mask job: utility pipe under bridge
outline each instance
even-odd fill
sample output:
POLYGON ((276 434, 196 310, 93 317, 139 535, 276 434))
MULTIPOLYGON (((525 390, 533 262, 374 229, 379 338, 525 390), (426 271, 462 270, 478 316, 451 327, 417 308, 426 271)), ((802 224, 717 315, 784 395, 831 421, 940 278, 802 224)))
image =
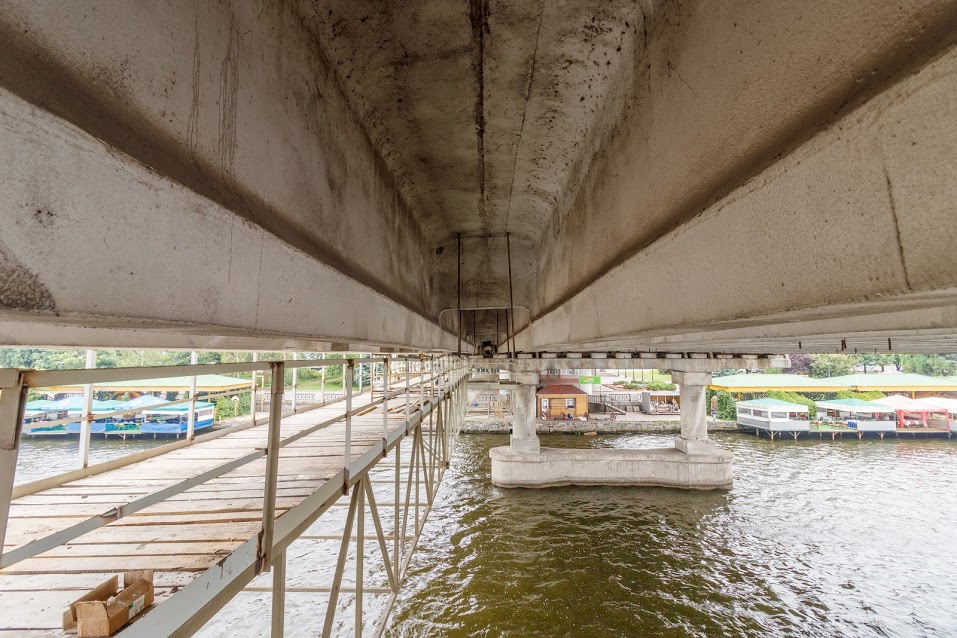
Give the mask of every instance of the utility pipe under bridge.
POLYGON ((0 636, 61 636, 73 621, 68 604, 119 572, 153 570, 156 603, 119 633, 125 637, 191 636, 241 590, 272 592, 271 636, 283 636, 286 592, 328 598, 325 616, 315 621, 320 635, 381 635, 455 445, 465 414, 468 374, 460 357, 377 358, 361 360, 382 367, 384 384, 358 395, 352 389, 356 360, 340 359, 67 371, 0 370, 0 588, 4 602, 0 636), (82 421, 81 442, 95 418, 90 407, 96 383, 211 373, 271 373, 269 416, 180 441, 24 485, 13 486, 27 393, 30 389, 84 383, 87 410, 71 421, 82 421), (285 369, 343 364, 346 390, 344 398, 282 412, 285 369), (338 555, 327 581, 312 587, 286 587, 287 552, 299 538, 302 542, 339 541, 338 555), (347 509, 341 535, 320 535, 309 530, 316 522, 340 505, 347 509), (364 624, 365 597, 379 597, 379 617, 373 628, 364 624), (367 557, 380 559, 384 585, 369 587, 367 557), (249 586, 256 576, 272 571, 271 587, 249 586), (353 586, 344 585, 345 574, 355 568, 353 586))

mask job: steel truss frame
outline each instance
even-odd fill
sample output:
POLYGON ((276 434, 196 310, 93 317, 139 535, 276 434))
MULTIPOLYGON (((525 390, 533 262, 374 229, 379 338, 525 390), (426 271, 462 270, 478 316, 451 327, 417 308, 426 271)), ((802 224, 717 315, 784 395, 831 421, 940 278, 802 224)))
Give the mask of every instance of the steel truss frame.
MULTIPOLYGON (((405 384, 397 391, 390 391, 389 357, 362 360, 363 365, 381 363, 380 398, 352 411, 354 359, 271 361, 237 364, 43 372, 0 369, 0 539, 4 537, 11 499, 15 496, 13 482, 27 388, 69 383, 92 383, 137 378, 150 378, 206 372, 272 371, 267 448, 86 521, 1 556, 4 565, 13 564, 110 522, 259 458, 266 457, 262 530, 167 600, 156 611, 123 630, 124 637, 189 636, 196 631, 258 574, 273 569, 272 636, 283 636, 286 586, 286 548, 345 494, 352 493, 332 587, 314 589, 331 593, 322 636, 330 636, 339 593, 354 592, 356 611, 355 636, 363 636, 363 594, 389 594, 387 605, 376 625, 376 635, 381 637, 463 424, 467 398, 468 372, 461 357, 418 357, 419 406, 412 411, 412 358, 405 358, 405 384), (337 421, 344 421, 346 430, 343 469, 294 507, 275 518, 280 448, 337 421), (346 368, 345 414, 282 439, 280 435, 285 368, 310 367, 344 364, 346 368), (383 438, 355 460, 350 460, 351 422, 354 414, 405 395, 405 418, 402 426, 390 429, 388 409, 383 409, 383 438), (384 532, 369 473, 393 449, 395 453, 394 500, 394 528, 388 537, 384 532), (369 507, 389 582, 389 588, 365 588, 362 580, 365 507, 369 507), (357 578, 355 588, 341 587, 349 542, 354 537, 357 543, 357 578), (401 464, 402 439, 411 438, 411 463, 401 464), (402 469, 406 469, 404 500, 401 493, 402 469)), ((27 494, 72 480, 134 462, 129 460, 104 468, 83 468, 81 476, 73 472, 48 479, 27 494)), ((220 431, 162 447, 165 452, 224 434, 220 431)), ((258 424, 255 420, 228 432, 258 424)), ((370 384, 370 399, 375 391, 375 383, 370 384)), ((300 407, 289 414, 310 410, 300 407)))

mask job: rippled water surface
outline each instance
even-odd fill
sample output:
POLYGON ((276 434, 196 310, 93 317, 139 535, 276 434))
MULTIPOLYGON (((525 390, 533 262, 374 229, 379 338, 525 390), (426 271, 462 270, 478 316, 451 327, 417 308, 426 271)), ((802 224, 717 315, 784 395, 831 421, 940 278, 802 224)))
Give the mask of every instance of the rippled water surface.
MULTIPOLYGON (((927 440, 767 442, 742 435, 717 435, 720 444, 735 452, 735 485, 729 492, 712 492, 600 487, 533 490, 502 490, 490 485, 488 448, 503 444, 503 436, 462 436, 454 462, 430 516, 389 629, 397 636, 957 636, 957 441, 927 440)), ((543 446, 653 447, 672 444, 670 436, 632 435, 589 438, 554 435, 541 437, 543 446)))
MULTIPOLYGON (((566 487, 544 490, 502 490, 490 485, 488 449, 508 442, 503 435, 463 435, 423 533, 386 633, 398 637, 471 636, 896 636, 957 636, 957 440, 769 441, 738 434, 718 435, 714 438, 735 453, 735 484, 731 491, 701 492, 647 488, 566 487)), ((315 637, 321 630, 328 594, 307 589, 330 584, 346 507, 335 506, 289 549, 287 582, 292 589, 286 599, 286 635, 315 637)), ((263 590, 241 593, 199 632, 202 638, 252 638, 269 634, 269 573, 252 583, 263 590)), ((75 468, 77 441, 25 441, 18 482, 75 468)), ((671 436, 637 435, 590 437, 545 435, 541 444, 554 447, 657 447, 673 445, 671 436)), ((165 441, 94 442, 93 455, 98 461, 165 441)), ((374 539, 367 539, 366 585, 386 586, 374 539)), ((352 636, 352 595, 341 596, 335 633, 352 636)), ((389 480, 376 486, 385 530, 392 531, 389 480)), ((385 595, 366 597, 366 624, 370 627, 384 607, 385 595)), ((373 476, 389 479, 388 460, 373 476)), ((355 572, 347 569, 346 588, 355 572)))
MULTIPOLYGON (((76 436, 59 438, 49 437, 34 438, 23 436, 18 458, 15 482, 19 485, 78 469, 80 467, 79 440, 76 436)), ((132 438, 127 440, 116 438, 105 439, 95 436, 91 441, 89 463, 92 465, 168 443, 175 439, 132 438)))

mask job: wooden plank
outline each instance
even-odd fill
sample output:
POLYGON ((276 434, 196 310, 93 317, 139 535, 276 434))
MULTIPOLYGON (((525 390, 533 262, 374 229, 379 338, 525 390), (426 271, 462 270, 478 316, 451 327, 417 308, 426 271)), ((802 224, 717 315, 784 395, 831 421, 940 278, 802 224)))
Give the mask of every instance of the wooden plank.
POLYGON ((38 557, 47 558, 57 557, 71 559, 76 557, 164 555, 200 555, 221 556, 229 553, 247 539, 231 541, 181 542, 155 542, 149 541, 137 543, 91 543, 62 545, 52 550, 43 553, 38 557))
POLYGON ((76 485, 71 483, 66 486, 45 490, 39 494, 74 496, 80 496, 90 494, 113 495, 143 495, 155 491, 149 487, 135 487, 126 485, 118 486, 86 486, 76 485))
MULTIPOLYGON (((65 609, 85 592, 76 590, 52 591, 7 591, 3 592, 3 616, 2 623, 4 627, 15 628, 23 630, 59 630, 62 634, 62 616, 65 609)), ((170 596, 170 589, 160 589, 155 591, 154 604, 158 604, 170 596)))
MULTIPOLYGON (((217 513, 190 514, 167 514, 152 516, 132 516, 115 521, 111 526, 155 526, 175 524, 204 523, 204 524, 238 522, 256 522, 261 524, 262 518, 261 512, 243 512, 217 513)), ((287 510, 277 508, 277 515, 287 510)))
POLYGON ((261 520, 254 521, 221 523, 200 523, 196 522, 155 526, 121 526, 115 523, 88 533, 77 538, 72 544, 92 543, 97 544, 112 543, 116 544, 164 542, 243 541, 257 534, 261 527, 261 520))
POLYGON ((84 557, 66 558, 58 557, 50 558, 36 557, 30 558, 3 569, 0 573, 7 574, 80 574, 88 572, 103 572, 120 573, 131 570, 152 569, 158 571, 194 572, 203 571, 221 559, 221 555, 207 556, 185 555, 155 555, 142 554, 135 557, 124 556, 112 557, 84 557))
MULTIPOLYGON (((167 499, 133 514, 132 516, 150 516, 160 513, 197 513, 262 510, 262 497, 258 498, 194 499, 173 500, 167 499)), ((41 504, 25 504, 13 503, 10 509, 10 519, 31 518, 47 520, 52 518, 69 519, 66 523, 72 525, 82 519, 98 516, 110 509, 109 504, 96 503, 64 504, 49 505, 41 504)), ((277 507, 289 508, 300 502, 304 497, 292 496, 277 499, 277 507)))
MULTIPOLYGON (((40 591, 57 590, 88 591, 119 572, 88 572, 80 574, 38 574, 22 575, 6 574, 0 570, 0 592, 15 591, 40 591)), ((158 588, 182 588, 196 577, 195 572, 159 572, 154 575, 154 585, 158 588)))
POLYGON ((52 494, 48 492, 41 492, 19 498, 12 502, 11 506, 32 505, 40 505, 51 506, 61 504, 65 505, 82 504, 102 504, 97 508, 104 511, 110 508, 102 505, 121 505, 143 497, 146 494, 137 494, 111 495, 94 493, 74 496, 58 494, 52 494))
MULTIPOLYGON (((37 494, 24 497, 13 502, 18 505, 42 505, 46 506, 65 505, 71 505, 79 502, 83 504, 99 504, 98 511, 106 511, 111 507, 126 504, 144 495, 129 495, 125 498, 112 497, 105 495, 94 494, 82 497, 70 497, 42 492, 37 494)), ((200 486, 169 497, 164 501, 186 501, 235 499, 240 497, 251 498, 263 498, 263 487, 258 488, 215 490, 205 490, 200 486)), ((298 496, 304 497, 312 493, 322 482, 317 482, 317 487, 305 487, 279 488, 279 494, 287 497, 298 496)))

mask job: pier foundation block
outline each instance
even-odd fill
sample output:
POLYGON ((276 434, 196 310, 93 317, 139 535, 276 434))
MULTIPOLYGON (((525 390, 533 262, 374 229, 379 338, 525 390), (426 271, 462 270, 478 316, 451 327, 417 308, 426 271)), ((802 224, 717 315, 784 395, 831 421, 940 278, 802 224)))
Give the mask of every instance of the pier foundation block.
POLYGON ((675 447, 662 449, 569 449, 541 448, 535 433, 534 389, 529 393, 529 379, 522 379, 513 393, 513 433, 510 446, 493 448, 490 452, 493 484, 500 487, 542 488, 569 485, 609 485, 654 486, 696 489, 712 489, 727 488, 732 485, 732 454, 719 448, 707 438, 705 390, 711 379, 710 373, 677 373, 673 374, 680 385, 681 405, 681 435, 675 438, 675 447))

